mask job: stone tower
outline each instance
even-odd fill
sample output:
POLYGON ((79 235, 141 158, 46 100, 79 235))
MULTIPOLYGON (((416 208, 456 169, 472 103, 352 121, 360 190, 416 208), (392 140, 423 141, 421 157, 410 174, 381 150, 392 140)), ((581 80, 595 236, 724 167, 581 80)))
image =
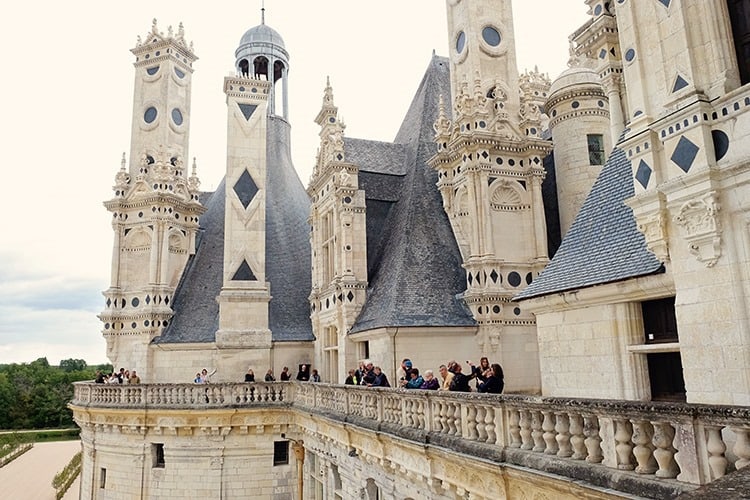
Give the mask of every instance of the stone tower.
POLYGON ((310 223, 313 229, 311 236, 313 277, 310 299, 313 330, 318 333, 315 356, 316 364, 322 368, 322 378, 327 381, 343 383, 348 367, 356 366, 358 354, 353 343, 347 335, 363 305, 367 283, 367 253, 365 193, 358 188, 358 167, 346 161, 344 143, 344 125, 338 115, 338 109, 334 104, 332 88, 327 80, 322 107, 315 120, 320 127, 321 144, 308 192, 312 201, 310 223))
POLYGON ((114 365, 136 368, 148 379, 151 360, 147 349, 149 342, 167 326, 172 315, 170 301, 189 256, 194 253, 198 218, 204 210, 198 200, 199 182, 193 165, 192 175, 188 177, 184 162, 187 155, 190 117, 190 87, 193 62, 197 59, 190 44, 186 43, 182 24, 175 35, 170 25, 167 35, 159 31, 155 19, 151 31, 131 50, 136 57, 130 164, 128 169, 124 154, 120 171, 115 175, 114 198, 104 203, 113 216, 114 243, 110 289, 105 292, 106 306, 100 317, 104 325, 103 333, 107 341, 107 355, 114 365))
POLYGON ((607 98, 597 73, 585 67, 572 67, 562 73, 551 86, 548 99, 545 108, 550 117, 549 125, 555 147, 554 151, 561 234, 567 233, 599 173, 612 147, 610 136, 610 118, 607 98))
MULTIPOLYGON (((219 348, 261 349, 249 356, 254 363, 269 364, 272 339, 269 321, 270 284, 266 278, 267 180, 267 144, 269 115, 273 113, 274 90, 288 69, 288 57, 281 36, 264 22, 252 28, 245 33, 235 54, 237 76, 225 78, 224 87, 227 105, 227 166, 225 180, 226 199, 225 210, 223 283, 219 298, 219 329, 216 333, 216 343, 219 348)), ((285 91, 282 100, 286 102, 285 91)))
POLYGON ((435 126, 438 152, 430 161, 439 174, 438 186, 462 253, 467 276, 467 288, 464 298, 479 324, 478 339, 482 352, 516 374, 507 390, 539 391, 539 378, 535 318, 511 302, 512 297, 530 283, 548 261, 545 217, 541 186, 545 174, 541 160, 550 153, 551 145, 541 138, 542 112, 535 99, 521 98, 516 60, 511 0, 486 0, 477 2, 447 0, 453 103, 452 121, 443 107, 435 126))

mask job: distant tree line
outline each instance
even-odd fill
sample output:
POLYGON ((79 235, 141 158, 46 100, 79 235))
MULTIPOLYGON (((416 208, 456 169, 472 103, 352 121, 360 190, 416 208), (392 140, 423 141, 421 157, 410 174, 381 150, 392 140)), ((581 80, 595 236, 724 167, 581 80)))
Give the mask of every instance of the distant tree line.
POLYGON ((30 363, 15 364, 0 364, 0 429, 30 429, 61 428, 74 426, 72 414, 67 405, 73 398, 73 382, 94 379, 97 369, 107 373, 112 371, 112 365, 87 366, 85 360, 75 359, 62 360, 59 366, 50 366, 46 358, 40 358, 30 363))

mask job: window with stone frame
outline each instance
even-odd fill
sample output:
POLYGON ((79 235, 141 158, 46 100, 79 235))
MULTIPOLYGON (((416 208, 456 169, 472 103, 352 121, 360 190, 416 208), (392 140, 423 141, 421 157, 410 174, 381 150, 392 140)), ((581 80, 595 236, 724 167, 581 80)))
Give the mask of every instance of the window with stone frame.
MULTIPOLYGON (((686 393, 680 351, 678 350, 646 352, 651 398, 655 401, 686 401, 686 393)), ((675 297, 665 298, 641 302, 644 331, 644 343, 656 346, 660 344, 666 344, 679 342, 675 309, 675 297)))
POLYGON ((281 441, 274 441, 274 448, 273 465, 276 466, 281 465, 285 465, 289 464, 289 442, 285 440, 281 441))
POLYGON ((727 0, 728 9, 732 30, 739 71, 742 85, 750 82, 750 0, 727 0))
POLYGON ((324 481, 325 481, 323 465, 319 457, 315 453, 307 452, 307 457, 304 463, 308 464, 308 474, 309 482, 306 488, 307 492, 306 498, 309 498, 313 500, 324 500, 324 481))
POLYGON ((602 134, 587 134, 587 142, 590 165, 604 165, 605 161, 604 138, 602 134))
POLYGON ((342 483, 338 468, 335 464, 331 464, 331 471, 333 479, 333 496, 334 500, 344 500, 343 492, 342 483))
POLYGON ((325 381, 333 383, 338 383, 338 329, 334 326, 325 328, 323 336, 324 372, 325 381))
POLYGON ((331 210, 322 216, 322 222, 321 226, 322 234, 321 241, 322 239, 322 281, 321 285, 324 287, 328 286, 333 279, 334 275, 335 252, 334 247, 335 238, 334 223, 334 215, 331 210))
POLYGON ((164 443, 152 443, 151 447, 152 449, 152 468, 164 468, 165 466, 164 443))

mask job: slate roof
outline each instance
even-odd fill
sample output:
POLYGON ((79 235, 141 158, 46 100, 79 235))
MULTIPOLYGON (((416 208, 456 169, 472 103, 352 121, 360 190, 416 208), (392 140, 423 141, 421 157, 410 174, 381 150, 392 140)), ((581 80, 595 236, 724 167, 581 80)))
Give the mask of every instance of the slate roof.
POLYGON ((664 267, 647 248, 644 236, 638 231, 632 210, 623 202, 634 195, 631 164, 622 149, 616 148, 612 152, 554 257, 543 271, 516 299, 524 299, 662 272, 664 267))
POLYGON ((347 159, 356 163, 355 158, 361 159, 360 188, 365 190, 367 210, 368 261, 369 285, 365 304, 350 333, 354 333, 382 327, 417 326, 468 326, 477 324, 459 297, 465 289, 466 279, 461 256, 436 186, 437 174, 426 162, 436 151, 433 126, 438 114, 438 96, 450 97, 449 63, 447 58, 433 56, 426 73, 393 144, 371 141, 345 141, 347 159))
MULTIPOLYGON (((309 198, 294 169, 289 152, 289 124, 283 120, 270 118, 268 124, 268 168, 266 185, 266 279, 270 284, 272 298, 269 307, 269 325, 274 341, 313 340, 307 297, 311 287, 311 256, 307 218, 309 214, 309 198)), ((207 210, 200 218, 200 231, 195 255, 190 257, 174 295, 172 305, 175 315, 160 337, 154 339, 155 343, 198 343, 213 342, 219 326, 219 306, 216 299, 221 290, 223 279, 225 196, 225 183, 223 179, 218 188, 208 200, 207 210)))

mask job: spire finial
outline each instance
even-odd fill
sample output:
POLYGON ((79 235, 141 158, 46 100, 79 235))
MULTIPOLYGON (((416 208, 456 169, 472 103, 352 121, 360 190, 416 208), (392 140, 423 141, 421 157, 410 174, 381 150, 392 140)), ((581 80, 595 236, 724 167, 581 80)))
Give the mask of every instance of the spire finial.
POLYGON ((265 0, 262 0, 261 17, 261 24, 265 24, 265 8, 264 3, 265 5, 265 0))

